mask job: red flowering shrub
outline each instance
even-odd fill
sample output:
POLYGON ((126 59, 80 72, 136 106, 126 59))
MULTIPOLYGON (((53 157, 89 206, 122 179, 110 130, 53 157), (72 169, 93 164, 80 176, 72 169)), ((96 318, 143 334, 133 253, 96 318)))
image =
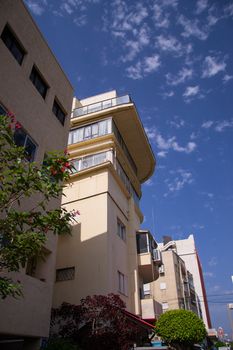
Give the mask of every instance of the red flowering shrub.
POLYGON ((125 305, 118 295, 110 294, 106 296, 100 295, 89 296, 81 300, 81 304, 77 306, 66 303, 63 303, 60 308, 54 309, 52 313, 51 334, 52 337, 58 337, 70 339, 74 343, 78 344, 83 350, 87 350, 91 349, 96 350, 128 350, 136 341, 140 343, 145 338, 147 338, 147 332, 129 319, 124 311, 125 305))

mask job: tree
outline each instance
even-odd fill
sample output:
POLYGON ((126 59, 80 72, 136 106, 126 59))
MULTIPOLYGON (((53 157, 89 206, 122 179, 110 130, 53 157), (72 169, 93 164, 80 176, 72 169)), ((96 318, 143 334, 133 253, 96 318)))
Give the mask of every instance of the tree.
POLYGON ((78 345, 84 350, 94 349, 99 350, 109 349, 114 350, 128 350, 133 343, 139 340, 140 342, 145 337, 147 337, 147 332, 129 319, 124 311, 125 305, 118 295, 112 294, 108 294, 107 296, 99 295, 89 296, 81 300, 81 305, 72 305, 64 302, 58 309, 54 309, 52 313, 52 319, 51 336, 57 338, 68 339, 78 345))
POLYGON ((14 115, 0 115, 0 297, 3 298, 10 296, 16 297, 22 295, 22 288, 19 281, 13 281, 8 272, 17 272, 28 263, 29 258, 36 257, 34 258, 43 257, 43 247, 45 243, 48 232, 52 232, 55 234, 65 234, 71 232, 70 225, 71 221, 75 219, 75 212, 68 212, 62 208, 51 208, 51 204, 50 200, 55 198, 59 199, 61 195, 63 186, 63 181, 68 179, 70 174, 71 165, 68 160, 68 156, 63 153, 50 153, 43 164, 38 164, 28 161, 26 149, 15 144, 14 135, 21 127, 20 123, 16 121, 14 115), (25 202, 28 210, 24 210, 25 202), (28 207, 31 202, 30 209, 28 207))
POLYGON ((190 349, 193 344, 201 342, 206 336, 206 331, 205 326, 203 322, 196 314, 191 311, 183 310, 172 310, 168 311, 161 315, 156 324, 156 334, 160 336, 168 345, 175 349, 182 349, 186 350, 190 349))

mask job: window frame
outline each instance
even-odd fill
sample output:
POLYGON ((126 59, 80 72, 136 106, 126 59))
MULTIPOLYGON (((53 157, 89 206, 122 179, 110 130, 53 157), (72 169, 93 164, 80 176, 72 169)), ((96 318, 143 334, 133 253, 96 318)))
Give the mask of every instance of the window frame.
POLYGON ((34 64, 31 70, 31 72, 29 78, 32 83, 38 92, 42 97, 45 101, 47 95, 48 89, 49 91, 49 86, 47 82, 44 78, 40 71, 35 64, 34 64), (44 90, 44 92, 43 93, 40 89, 40 86, 43 86, 44 90))
POLYGON ((117 216, 117 234, 119 238, 121 238, 125 243, 126 241, 126 226, 117 216))
POLYGON ((20 40, 19 40, 17 36, 8 23, 6 23, 1 34, 1 38, 3 42, 8 49, 11 53, 20 66, 22 65, 24 59, 27 52, 26 51, 20 40), (21 57, 18 56, 19 52, 21 55, 21 57), (9 39, 8 41, 6 40, 9 39))
POLYGON ((118 279, 118 292, 123 295, 126 296, 128 295, 128 290, 127 279, 126 275, 125 275, 121 272, 119 270, 117 271, 118 279))
POLYGON ((62 106, 58 99, 55 97, 53 104, 52 110, 54 115, 55 115, 59 122, 64 126, 67 115, 67 113, 63 107, 62 106))
POLYGON ((26 158, 29 162, 33 162, 35 160, 36 154, 38 147, 37 143, 32 139, 32 138, 26 131, 23 127, 20 128, 15 130, 14 135, 14 141, 16 145, 20 147, 24 147, 25 149, 26 158), (35 151, 30 154, 30 159, 28 159, 26 149, 28 139, 35 147, 35 151), (18 142, 17 144, 16 141, 15 137, 17 136, 16 134, 20 132, 23 132, 24 136, 24 141, 22 145, 21 146, 18 142), (32 155, 33 153, 33 157, 32 155))
POLYGON ((56 269, 56 273, 55 280, 57 282, 61 282, 70 281, 75 279, 75 273, 76 271, 75 266, 71 266, 69 267, 56 269), (69 269, 72 273, 72 274, 71 278, 61 279, 58 278, 58 276, 60 272, 64 272, 68 271, 69 269))

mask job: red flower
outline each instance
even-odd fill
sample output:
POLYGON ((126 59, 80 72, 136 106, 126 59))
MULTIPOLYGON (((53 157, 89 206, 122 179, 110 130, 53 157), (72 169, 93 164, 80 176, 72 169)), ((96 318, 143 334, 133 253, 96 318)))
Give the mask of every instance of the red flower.
POLYGON ((52 166, 50 169, 52 175, 56 175, 57 174, 57 170, 55 170, 52 166))
POLYGON ((71 166, 72 165, 68 162, 67 161, 64 165, 66 168, 70 168, 71 166))
POLYGON ((22 128, 22 125, 17 121, 15 125, 15 129, 18 129, 22 128))
POLYGON ((61 169, 61 173, 62 171, 64 173, 66 169, 66 167, 64 165, 61 169))

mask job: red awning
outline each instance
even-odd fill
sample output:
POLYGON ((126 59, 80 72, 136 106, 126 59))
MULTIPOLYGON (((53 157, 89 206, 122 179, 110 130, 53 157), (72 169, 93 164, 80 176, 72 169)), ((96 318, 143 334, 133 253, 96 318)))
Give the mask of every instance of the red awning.
POLYGON ((155 327, 151 324, 145 321, 141 318, 138 316, 133 314, 128 311, 124 310, 124 312, 126 315, 126 316, 135 321, 145 328, 152 330, 155 330, 155 327))

